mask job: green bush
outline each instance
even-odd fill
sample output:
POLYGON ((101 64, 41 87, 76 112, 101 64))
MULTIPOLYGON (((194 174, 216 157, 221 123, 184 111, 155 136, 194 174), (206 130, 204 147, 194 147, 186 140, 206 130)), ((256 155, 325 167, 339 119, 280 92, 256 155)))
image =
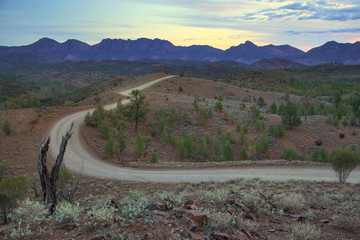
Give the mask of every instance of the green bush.
POLYGON ((12 128, 10 122, 7 120, 6 120, 3 125, 3 131, 7 137, 8 136, 12 133, 12 128))
POLYGON ((339 147, 334 149, 332 153, 330 158, 332 165, 333 170, 334 170, 338 178, 340 183, 345 183, 346 180, 352 171, 354 169, 355 169, 360 160, 360 156, 359 152, 355 149, 351 147, 339 147))
POLYGON ((264 130, 265 126, 265 123, 261 120, 257 119, 255 122, 255 127, 256 131, 260 131, 264 130))
POLYGON ((286 147, 285 148, 283 152, 283 159, 288 160, 295 160, 299 159, 299 156, 297 152, 294 148, 286 147))
POLYGON ((116 150, 115 145, 115 141, 113 137, 110 137, 106 142, 104 152, 105 150, 105 153, 109 155, 111 157, 115 154, 116 150))
POLYGON ((329 157, 327 152, 325 148, 324 147, 320 147, 322 148, 316 149, 313 153, 312 160, 316 162, 322 162, 324 163, 329 162, 329 157))
POLYGON ((139 134, 137 137, 135 145, 135 156, 138 157, 142 157, 145 153, 145 147, 143 139, 143 136, 139 134))
POLYGON ((19 206, 9 215, 12 221, 16 222, 21 225, 30 223, 41 224, 45 223, 47 221, 48 211, 45 207, 44 204, 40 204, 39 202, 35 202, 28 199, 24 200, 26 201, 21 202, 19 206))
POLYGON ((262 96, 260 96, 257 101, 257 105, 260 107, 263 107, 267 105, 267 104, 262 96))
POLYGON ((245 146, 242 146, 240 150, 240 155, 243 161, 244 160, 249 160, 250 159, 245 146))
POLYGON ((4 174, 4 173, 10 169, 10 165, 6 163, 0 163, 0 182, 2 181, 4 174))
POLYGON ((271 135, 277 138, 280 138, 284 136, 285 134, 285 130, 283 126, 283 124, 279 123, 281 124, 272 124, 269 126, 269 130, 271 135))
POLYGON ((182 159, 186 157, 189 157, 193 155, 195 150, 193 136, 190 135, 186 133, 183 133, 180 140, 178 145, 179 155, 182 159))
POLYGON ((231 145, 230 141, 226 141, 225 145, 224 146, 223 155, 223 159, 221 160, 226 161, 233 161, 234 159, 234 152, 232 144, 231 145))
POLYGON ((278 110, 277 106, 275 102, 273 102, 270 106, 270 111, 272 114, 276 114, 278 110))
POLYGON ((151 155, 150 162, 152 163, 156 163, 158 160, 157 151, 158 150, 154 149, 151 155))
POLYGON ((342 138, 346 137, 345 136, 345 133, 339 133, 339 137, 342 138))
POLYGON ((16 207, 16 203, 18 199, 22 198, 25 194, 27 189, 27 180, 25 176, 18 176, 20 177, 15 177, 7 178, 1 181, 0 184, 0 210, 4 223, 7 223, 8 219, 8 216, 11 210, 16 207))
POLYGON ((266 153, 269 149, 269 140, 268 136, 265 136, 265 135, 261 137, 260 141, 257 146, 259 153, 266 153))
POLYGON ((79 204, 72 204, 68 202, 61 202, 57 207, 55 212, 56 220, 61 223, 70 223, 79 224, 79 221, 80 223, 79 215, 81 211, 79 204))

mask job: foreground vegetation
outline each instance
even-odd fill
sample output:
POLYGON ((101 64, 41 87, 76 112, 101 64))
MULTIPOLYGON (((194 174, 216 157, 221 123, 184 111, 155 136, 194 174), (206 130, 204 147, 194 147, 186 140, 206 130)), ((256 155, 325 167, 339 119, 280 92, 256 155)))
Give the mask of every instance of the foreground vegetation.
POLYGON ((0 227, 8 239, 46 239, 51 235, 58 236, 77 234, 80 238, 84 239, 96 236, 102 236, 112 239, 141 239, 146 235, 153 239, 176 239, 193 238, 206 236, 216 240, 218 235, 233 237, 245 236, 250 239, 254 237, 261 239, 268 237, 275 239, 307 239, 311 240, 322 239, 356 239, 359 233, 360 225, 360 212, 358 206, 359 196, 359 185, 344 185, 320 183, 312 183, 293 181, 285 183, 278 183, 256 180, 240 180, 223 183, 181 184, 175 185, 172 190, 162 190, 151 193, 139 192, 133 192, 120 198, 115 198, 111 196, 93 198, 76 203, 61 202, 53 216, 49 217, 44 207, 35 200, 25 199, 10 215, 11 224, 0 227))

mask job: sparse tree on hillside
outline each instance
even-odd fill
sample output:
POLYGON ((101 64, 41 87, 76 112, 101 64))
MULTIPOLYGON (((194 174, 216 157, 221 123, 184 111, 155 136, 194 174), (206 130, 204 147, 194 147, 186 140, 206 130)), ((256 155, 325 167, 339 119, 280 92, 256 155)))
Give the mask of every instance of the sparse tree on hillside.
POLYGON ((276 114, 278 110, 277 107, 276 103, 274 101, 270 106, 270 111, 272 114, 276 114))
POLYGON ((282 117, 282 121, 286 128, 291 129, 300 125, 301 124, 301 120, 297 110, 297 107, 295 103, 291 101, 288 101, 285 106, 284 113, 284 114, 282 117))
POLYGON ((266 106, 267 104, 262 96, 260 96, 257 101, 257 104, 260 108, 266 106))
POLYGON ((305 122, 307 122, 307 117, 312 106, 313 106, 313 102, 312 99, 308 93, 306 93, 302 99, 303 111, 304 116, 305 118, 305 122))
POLYGON ((126 115, 129 120, 135 122, 135 132, 139 131, 138 130, 138 126, 139 122, 145 120, 148 112, 149 111, 147 107, 148 103, 146 101, 146 97, 138 90, 136 89, 131 91, 130 96, 128 96, 129 101, 130 99, 130 104, 126 106, 126 115))

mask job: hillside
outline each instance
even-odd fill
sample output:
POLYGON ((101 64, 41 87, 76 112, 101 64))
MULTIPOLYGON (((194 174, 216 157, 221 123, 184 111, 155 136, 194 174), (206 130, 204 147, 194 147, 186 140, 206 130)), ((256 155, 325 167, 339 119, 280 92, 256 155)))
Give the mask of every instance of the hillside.
MULTIPOLYGON (((40 141, 57 120, 72 113, 88 109, 93 106, 95 98, 91 97, 82 103, 83 107, 55 107, 14 110, 0 113, 0 119, 9 121, 15 130, 8 137, 0 131, 0 162, 11 164, 11 169, 5 173, 4 178, 21 175, 28 175, 30 187, 25 196, 31 199, 21 203, 11 217, 13 221, 0 227, 1 236, 10 239, 62 239, 66 236, 78 239, 240 239, 272 239, 276 240, 292 238, 301 239, 306 238, 335 240, 341 238, 356 239, 359 227, 359 214, 356 207, 359 191, 358 184, 344 184, 300 181, 274 182, 257 179, 249 180, 238 179, 222 183, 209 182, 203 183, 180 183, 176 184, 124 181, 88 177, 76 172, 71 173, 72 177, 60 186, 61 192, 74 188, 73 184, 79 181, 74 197, 75 205, 63 204, 51 218, 46 216, 41 203, 41 195, 34 196, 34 189, 40 194, 40 190, 34 158, 38 155, 40 141)), ((215 169, 240 167, 252 169, 278 166, 289 172, 308 167, 325 170, 332 174, 328 164, 316 162, 312 153, 324 147, 328 153, 338 145, 360 144, 357 135, 352 135, 353 131, 358 132, 358 126, 336 126, 326 122, 326 117, 319 115, 308 116, 307 122, 292 130, 287 129, 284 136, 274 136, 270 130, 270 125, 280 121, 280 115, 268 112, 268 106, 273 102, 279 105, 285 102, 284 93, 254 90, 214 81, 188 77, 175 77, 159 83, 143 91, 149 104, 148 120, 140 122, 139 135, 134 134, 133 123, 117 113, 121 108, 105 115, 109 125, 117 122, 109 119, 115 116, 120 119, 126 141, 126 147, 120 159, 105 152, 106 138, 106 126, 104 122, 97 127, 84 125, 81 135, 89 150, 103 161, 112 162, 113 169, 119 166, 153 169, 163 168, 199 169, 203 167, 215 169), (147 137, 145 154, 136 155, 136 139, 140 134, 147 137), (298 156, 290 160, 270 161, 266 159, 288 158, 282 153, 286 147, 295 149, 298 156), (184 139, 193 139, 193 150, 182 155, 179 147, 184 139), (251 112, 251 106, 257 105, 261 96, 268 105, 259 108, 260 116, 251 112), (233 160, 223 151, 230 146, 234 151, 233 160), (240 149, 245 149, 250 160, 240 161, 247 158, 240 149), (264 137, 268 138, 268 148, 263 141, 264 137), (322 140, 321 147, 315 143, 318 139, 322 140), (345 138, 339 137, 339 133, 345 133, 345 138)), ((115 86, 116 81, 103 83, 98 89, 101 102, 116 101, 115 93, 166 75, 153 74, 133 78, 117 77, 120 84, 115 86)), ((291 100, 301 103, 301 97, 290 95, 291 100)), ((352 180, 357 181, 358 168, 352 180)), ((247 74, 259 75, 258 71, 247 74)))

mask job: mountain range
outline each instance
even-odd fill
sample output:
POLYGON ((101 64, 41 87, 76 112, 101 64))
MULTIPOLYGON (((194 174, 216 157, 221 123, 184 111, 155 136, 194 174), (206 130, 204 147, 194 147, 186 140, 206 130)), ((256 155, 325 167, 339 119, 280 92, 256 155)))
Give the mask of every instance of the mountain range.
MULTIPOLYGON (((289 61, 307 65, 314 65, 332 62, 337 62, 345 64, 360 64, 360 42, 353 43, 339 43, 331 41, 305 52, 289 45, 274 45, 258 46, 249 41, 225 50, 218 49, 207 45, 195 45, 187 47, 177 46, 166 40, 141 38, 136 40, 110 39, 104 39, 99 44, 91 45, 77 40, 71 39, 61 43, 49 38, 43 38, 29 45, 14 47, 0 46, 0 57, 7 59, 26 58, 43 62, 76 61, 93 59, 96 60, 128 60, 132 61, 146 59, 157 59, 191 61, 206 61, 210 62, 229 61, 233 61, 248 64, 259 62, 274 65, 269 59, 273 59, 278 62, 282 59, 289 61)), ((295 65, 288 62, 289 66, 295 65)))

